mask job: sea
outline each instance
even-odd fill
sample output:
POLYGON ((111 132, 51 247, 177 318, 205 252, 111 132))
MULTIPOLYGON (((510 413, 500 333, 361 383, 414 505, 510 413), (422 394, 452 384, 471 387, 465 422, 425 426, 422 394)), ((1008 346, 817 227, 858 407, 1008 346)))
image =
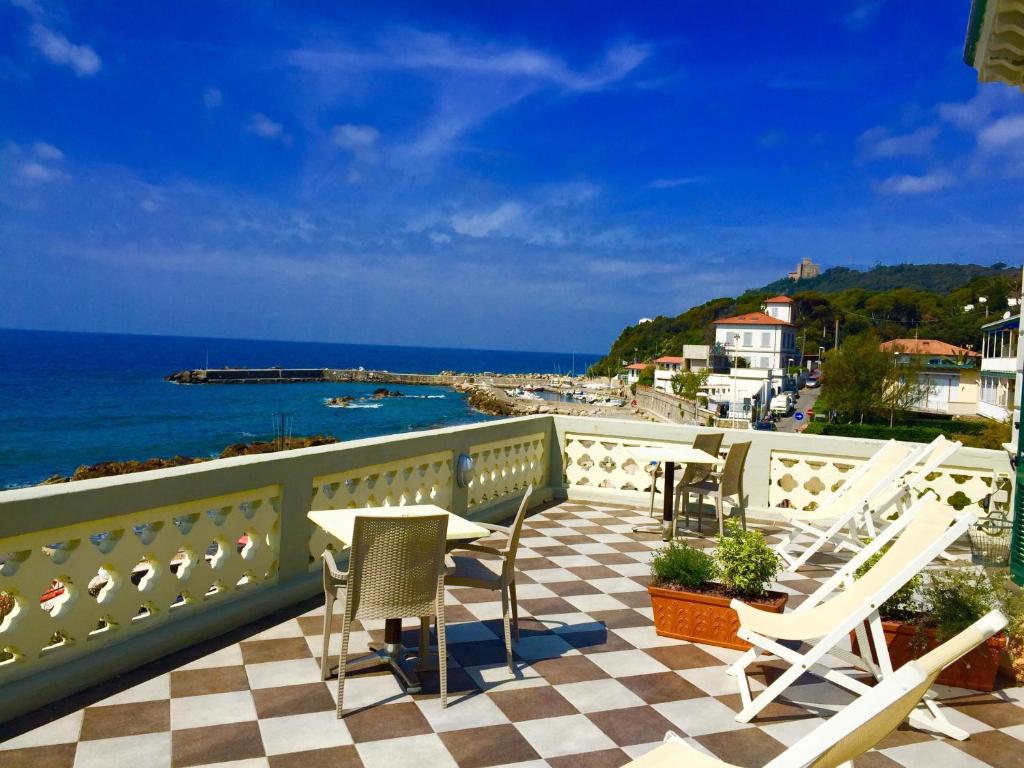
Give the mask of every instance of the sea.
POLYGON ((79 465, 179 455, 213 457, 229 444, 273 439, 282 425, 294 436, 329 435, 346 440, 484 421, 490 418, 469 408, 464 395, 443 387, 394 385, 405 397, 357 401, 354 408, 330 408, 325 401, 338 396, 368 397, 379 384, 309 383, 266 385, 178 385, 163 380, 177 370, 226 366, 363 368, 414 373, 462 372, 525 373, 582 372, 600 357, 594 354, 508 351, 161 336, 79 333, 0 329, 0 489, 36 484, 55 474, 70 475, 79 465))

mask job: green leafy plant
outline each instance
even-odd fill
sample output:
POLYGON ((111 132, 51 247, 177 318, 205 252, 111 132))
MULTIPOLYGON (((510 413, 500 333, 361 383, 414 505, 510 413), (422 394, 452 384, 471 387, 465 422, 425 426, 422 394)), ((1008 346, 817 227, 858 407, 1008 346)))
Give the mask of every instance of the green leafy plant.
MULTIPOLYGON (((921 574, 916 574, 879 607, 879 611, 882 617, 896 621, 909 622, 917 619, 921 612, 921 603, 917 595, 922 585, 922 578, 921 574)), ((882 550, 871 557, 855 571, 855 578, 859 579, 877 563, 888 549, 887 545, 882 550)))
POLYGON ((700 589, 718 577, 718 567, 714 558, 703 550, 691 547, 683 543, 672 541, 654 554, 651 564, 652 579, 655 586, 677 586, 692 590, 700 589))
POLYGON ((967 568, 947 568, 927 572, 922 590, 922 604, 930 624, 934 624, 938 641, 946 641, 1000 605, 999 595, 985 572, 967 568))
POLYGON ((782 565, 780 558, 768 544, 761 533, 753 530, 743 531, 739 523, 733 519, 727 522, 727 536, 720 537, 715 556, 718 565, 720 581, 731 594, 743 598, 752 598, 763 597, 767 592, 769 586, 781 569, 782 565))

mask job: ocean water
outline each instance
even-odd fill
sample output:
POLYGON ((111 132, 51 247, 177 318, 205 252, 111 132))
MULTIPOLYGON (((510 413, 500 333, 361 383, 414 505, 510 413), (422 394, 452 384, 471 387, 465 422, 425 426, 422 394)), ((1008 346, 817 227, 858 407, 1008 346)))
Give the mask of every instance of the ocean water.
MULTIPOLYGON (((446 388, 397 386, 407 397, 357 403, 356 408, 329 408, 324 401, 332 396, 368 396, 377 385, 329 383, 269 385, 178 385, 163 381, 164 376, 181 369, 209 366, 359 367, 405 372, 435 373, 443 371, 511 373, 569 371, 574 359, 569 354, 152 336, 67 333, 0 329, 0 489, 35 484, 55 473, 70 474, 79 464, 180 455, 214 456, 231 443, 272 439, 278 414, 288 413, 293 436, 328 434, 344 440, 482 421, 489 417, 469 409, 464 396, 446 388)), ((575 354, 575 371, 583 372, 599 356, 575 354)))

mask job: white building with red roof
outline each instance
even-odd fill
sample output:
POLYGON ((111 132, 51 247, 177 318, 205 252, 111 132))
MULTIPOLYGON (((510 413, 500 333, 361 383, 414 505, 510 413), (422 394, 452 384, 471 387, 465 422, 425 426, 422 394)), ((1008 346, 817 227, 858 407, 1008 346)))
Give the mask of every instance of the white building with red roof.
POLYGON ((795 306, 793 300, 786 296, 777 296, 766 301, 763 310, 715 320, 715 340, 726 352, 731 362, 742 356, 750 369, 777 371, 781 374, 790 363, 799 364, 794 321, 795 306))

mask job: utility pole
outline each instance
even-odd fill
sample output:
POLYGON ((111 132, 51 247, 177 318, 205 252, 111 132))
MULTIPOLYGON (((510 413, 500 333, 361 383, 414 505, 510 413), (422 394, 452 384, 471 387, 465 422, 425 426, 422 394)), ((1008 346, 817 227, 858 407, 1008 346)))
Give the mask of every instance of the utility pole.
POLYGON ((834 328, 834 349, 838 349, 839 335, 839 319, 838 314, 835 319, 834 328))

